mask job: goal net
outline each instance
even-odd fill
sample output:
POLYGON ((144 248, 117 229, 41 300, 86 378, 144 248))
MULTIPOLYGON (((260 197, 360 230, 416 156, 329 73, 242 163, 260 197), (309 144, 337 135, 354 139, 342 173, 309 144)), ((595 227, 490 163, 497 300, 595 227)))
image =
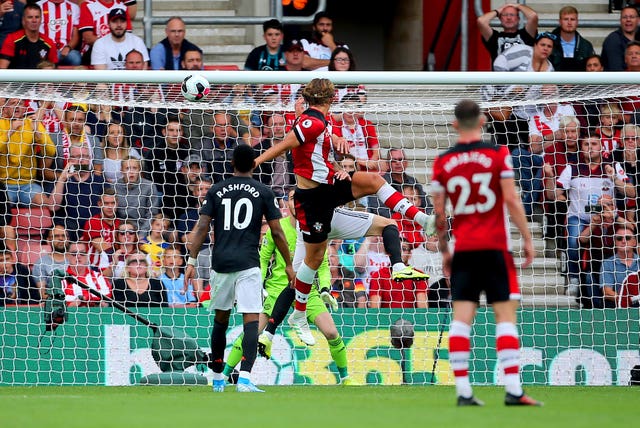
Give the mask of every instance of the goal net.
MULTIPOLYGON (((197 282, 186 293, 181 289, 189 236, 207 188, 231 174, 230 154, 236 143, 252 144, 258 153, 279 142, 295 120, 295 99, 301 86, 315 76, 331 77, 337 88, 329 119, 335 132, 350 140, 351 155, 335 158, 342 167, 377 172, 423 210, 431 211, 429 192, 431 164, 437 154, 457 143, 452 124, 454 103, 467 97, 476 100, 486 112, 485 139, 509 146, 537 255, 532 267, 518 271, 522 297, 519 319, 522 381, 527 384, 574 385, 628 385, 631 367, 640 364, 637 255, 637 156, 640 139, 640 79, 633 74, 591 73, 581 76, 556 73, 307 73, 201 72, 213 85, 203 102, 186 102, 179 87, 187 72, 5 71, 0 84, 0 197, 2 242, 0 256, 0 385, 126 385, 144 383, 207 383, 213 377, 203 357, 209 350, 213 318, 208 309, 211 235, 199 253, 197 282)), ((389 259, 380 238, 334 241, 329 244, 329 286, 340 307, 330 313, 347 348, 346 362, 333 360, 334 351, 319 329, 311 327, 318 344, 306 348, 285 322, 273 339, 272 359, 258 358, 252 374, 256 384, 336 384, 347 369, 350 377, 361 384, 454 384, 448 358, 448 328, 451 318, 449 286, 443 275, 435 241, 412 223, 396 217, 374 198, 361 198, 347 208, 396 218, 409 263, 431 275, 427 283, 398 283, 388 280, 389 259)), ((501 372, 496 358, 494 317, 482 298, 472 334, 471 381, 475 384, 501 384, 501 372)), ((276 159, 256 171, 255 178, 272 187, 286 213, 287 191, 295 185, 290 158, 276 159)), ((242 330, 242 318, 233 315, 227 337, 227 354, 242 330)), ((522 262, 519 234, 512 226, 515 263, 522 262)))

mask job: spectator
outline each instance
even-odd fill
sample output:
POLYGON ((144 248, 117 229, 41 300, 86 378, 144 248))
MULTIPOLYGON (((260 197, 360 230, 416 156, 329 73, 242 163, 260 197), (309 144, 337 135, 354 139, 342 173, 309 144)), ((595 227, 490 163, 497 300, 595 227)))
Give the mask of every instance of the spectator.
POLYGON ((165 249, 163 256, 163 266, 164 270, 160 278, 167 295, 167 302, 169 307, 198 307, 198 292, 194 288, 194 284, 190 283, 187 290, 183 290, 184 284, 184 274, 183 269, 184 261, 184 257, 178 247, 171 245, 165 249))
MULTIPOLYGON (((125 271, 125 261, 128 256, 132 254, 140 251, 139 246, 139 241, 136 224, 132 222, 122 222, 116 232, 116 240, 114 244, 114 252, 110 256, 110 265, 109 269, 104 271, 104 274, 112 278, 123 278, 125 271)), ((150 264, 149 256, 147 256, 149 266, 150 264)))
POLYGON ((37 182, 38 176, 45 175, 52 165, 56 154, 55 146, 42 124, 26 116, 26 109, 24 101, 16 98, 0 98, 1 107, 0 114, 0 181, 5 187, 8 201, 14 204, 19 203, 25 205, 34 204, 40 206, 48 204, 48 199, 43 190, 42 186, 37 182))
POLYGON ((55 45, 58 55, 58 64, 68 66, 79 66, 82 60, 80 52, 80 43, 81 41, 79 31, 80 7, 75 3, 69 0, 40 0, 36 2, 42 9, 44 18, 40 28, 40 33, 44 34, 56 43, 55 45))
POLYGON ((263 36, 266 43, 253 49, 247 56, 244 66, 244 70, 277 71, 284 71, 286 62, 281 44, 283 39, 283 31, 282 24, 276 19, 271 19, 263 22, 263 36))
POLYGON ((129 307, 167 307, 167 299, 166 292, 160 280, 155 278, 150 278, 149 265, 146 256, 139 251, 128 256, 125 263, 125 271, 124 278, 115 279, 113 285, 113 299, 129 307))
POLYGON ((204 66, 203 59, 203 52, 199 49, 189 48, 184 51, 182 55, 181 64, 181 69, 188 70, 203 70, 204 66))
MULTIPOLYGON (((83 242, 71 242, 66 253, 68 265, 66 273, 74 277, 78 280, 106 297, 111 297, 112 293, 110 282, 98 271, 91 269, 88 263, 87 245, 83 242)), ((102 299, 76 284, 62 279, 62 284, 64 291, 66 304, 71 307, 86 306, 99 306, 106 307, 107 303, 101 300, 102 299)))
POLYGON ((320 11, 315 14, 312 26, 312 35, 311 39, 302 39, 301 42, 305 51, 303 62, 303 69, 310 70, 327 71, 331 54, 338 46, 348 47, 347 45, 335 41, 333 33, 333 20, 325 11, 320 11))
MULTIPOLYGON (((616 307, 622 287, 628 275, 636 273, 640 270, 640 258, 637 252, 637 239, 634 231, 623 226, 617 226, 615 236, 615 254, 602 262, 600 285, 607 307, 616 307)), ((634 301, 637 305, 638 300, 634 301)))
POLYGON ((106 181, 112 184, 122 178, 122 161, 127 158, 141 159, 140 153, 134 148, 129 146, 128 139, 125 135, 123 125, 113 122, 108 124, 107 130, 107 134, 104 140, 104 148, 103 175, 106 181))
POLYGON ((630 41, 634 40, 640 20, 639 14, 635 7, 631 6, 626 6, 620 10, 620 27, 608 35, 603 42, 601 55, 603 64, 605 71, 625 71, 625 48, 630 41))
POLYGON ((627 71, 631 71, 635 72, 640 71, 640 42, 636 41, 632 41, 627 44, 625 51, 624 58, 626 69, 627 71))
POLYGON ((189 50, 196 50, 201 52, 200 48, 186 39, 186 26, 182 18, 175 16, 168 19, 166 24, 165 31, 166 37, 152 48, 149 55, 150 59, 151 69, 156 70, 178 70, 185 69, 183 65, 184 53, 189 50))
MULTIPOLYGON (((185 212, 176 222, 176 229, 179 241, 184 245, 188 252, 190 249, 190 244, 189 235, 198 221, 199 215, 199 211, 205 199, 207 193, 212 184, 210 180, 206 178, 202 178, 198 183, 189 189, 198 202, 197 207, 190 207, 185 212)), ((210 276, 211 264, 211 244, 212 240, 210 234, 207 234, 202 246, 198 255, 196 268, 197 272, 198 289, 202 290, 204 285, 203 282, 208 282, 210 276)))
POLYGON ((54 220, 55 224, 64 224, 71 241, 77 241, 81 234, 87 220, 100 212, 99 199, 106 188, 111 186, 106 184, 102 176, 94 173, 90 149, 86 144, 80 145, 70 145, 68 163, 58 177, 51 195, 52 210, 55 211, 54 220))
POLYGON ((43 254, 36 260, 31 269, 31 273, 36 286, 40 292, 40 298, 44 301, 49 297, 48 290, 51 285, 50 280, 55 269, 65 272, 67 268, 66 251, 68 244, 68 235, 63 225, 55 225, 48 231, 46 239, 50 245, 51 251, 43 254))
POLYGON ((169 247, 171 244, 166 238, 171 229, 171 221, 161 214, 156 214, 150 221, 149 232, 147 236, 141 239, 139 247, 144 253, 148 255, 151 262, 151 275, 155 278, 159 278, 162 272, 162 259, 165 249, 169 247))
MULTIPOLYGON (((551 33, 544 32, 537 35, 533 47, 521 44, 515 45, 499 55, 494 62, 494 71, 502 71, 517 72, 524 71, 547 72, 555 71, 549 59, 557 36, 551 33)), ((492 120, 493 131, 499 144, 508 145, 512 151, 520 144, 525 144, 528 140, 528 121, 535 110, 534 106, 526 106, 509 107, 507 111, 500 111, 498 115, 490 113, 492 120)), ((518 85, 500 86, 489 86, 483 87, 485 99, 502 101, 515 98, 522 99, 539 99, 542 86, 536 85, 526 87, 518 85)))
POLYGON ((54 64, 58 64, 58 56, 55 42, 45 35, 39 32, 42 21, 42 11, 38 5, 32 3, 25 5, 22 17, 22 29, 16 31, 7 35, 0 50, 0 69, 36 69, 38 64, 43 60, 48 60, 54 64))
POLYGON ((131 33, 127 33, 127 14, 125 10, 120 8, 113 8, 108 15, 108 25, 110 30, 109 35, 99 38, 93 45, 91 56, 91 64, 94 69, 99 70, 118 70, 125 69, 125 58, 130 51, 136 50, 142 53, 144 64, 144 69, 147 69, 149 58, 148 51, 143 40, 139 37, 131 33))
POLYGON ((567 236, 567 249, 569 286, 567 291, 572 294, 577 292, 580 281, 579 252, 579 244, 578 239, 581 231, 591 220, 589 210, 592 206, 597 204, 598 199, 604 194, 614 197, 614 190, 628 198, 635 198, 635 188, 629 183, 623 169, 618 163, 614 164, 604 163, 602 156, 602 146, 600 138, 593 136, 588 136, 580 139, 581 163, 565 168, 556 181, 558 186, 554 193, 547 191, 548 198, 562 201, 569 200, 566 232, 567 236))
POLYGON ((212 144, 203 145, 204 153, 211 153, 212 159, 210 160, 211 164, 212 177, 214 184, 229 177, 233 173, 233 169, 231 163, 233 149, 237 144, 237 139, 233 137, 235 134, 231 125, 230 115, 225 112, 216 112, 214 115, 214 122, 212 126, 213 137, 212 144), (213 147, 209 151, 208 147, 213 147))
MULTIPOLYGON (((93 168, 96 173, 101 174, 103 169, 104 152, 98 140, 92 135, 88 133, 86 127, 88 107, 86 104, 73 103, 65 105, 60 133, 54 134, 57 152, 56 173, 63 169, 67 163, 69 158, 69 150, 72 145, 87 145, 90 149, 93 168)), ((51 178, 55 181, 55 175, 51 178)))
MULTIPOLYGON (((579 148, 578 141, 581 127, 580 122, 576 116, 564 116, 559 119, 558 129, 556 133, 556 142, 552 145, 545 148, 543 160, 544 162, 543 168, 544 184, 545 191, 551 189, 552 193, 557 179, 565 168, 569 165, 574 165, 578 163, 579 157, 579 148)), ((567 201, 555 200, 552 199, 545 204, 545 214, 547 221, 547 226, 543 233, 545 238, 556 239, 556 247, 560 249, 566 249, 566 244, 564 238, 564 231, 568 206, 567 201)))
POLYGON ((602 155, 604 160, 611 160, 613 154, 618 148, 622 147, 620 136, 620 131, 619 124, 623 121, 622 112, 618 104, 614 102, 610 102, 599 106, 600 115, 599 116, 599 124, 594 133, 601 138, 602 146, 602 155))
POLYGON ((82 40, 82 45, 81 52, 83 56, 83 65, 91 65, 91 50, 96 40, 105 36, 111 31, 109 23, 109 14, 112 9, 120 9, 125 10, 127 23, 126 28, 127 31, 132 31, 131 21, 135 16, 137 8, 136 0, 85 0, 80 3, 80 19, 79 30, 82 40))
POLYGON ((379 171, 381 167, 380 163, 379 144, 376 127, 372 122, 367 120, 360 116, 354 111, 358 106, 360 102, 360 98, 355 94, 347 94, 342 100, 344 112, 341 115, 341 120, 334 123, 332 129, 334 134, 347 140, 349 144, 349 153, 353 155, 356 159, 360 170, 367 171, 379 171))
POLYGON ((122 180, 117 182, 114 187, 116 192, 118 217, 123 220, 128 221, 132 221, 137 225, 138 233, 143 237, 149 230, 151 218, 159 212, 161 205, 159 194, 157 189, 153 182, 142 177, 141 175, 142 169, 140 159, 125 159, 122 163, 122 180))
POLYGON ((2 46, 8 34, 18 31, 22 26, 22 16, 24 12, 25 3, 20 1, 8 0, 0 0, 0 47, 2 46))
MULTIPOLYGON (((528 124, 529 133, 528 144, 522 144, 512 151, 514 169, 517 173, 520 187, 522 192, 521 194, 526 216, 532 216, 534 208, 541 200, 543 189, 543 156, 546 149, 554 145, 557 140, 561 118, 567 116, 575 117, 575 112, 571 104, 560 104, 553 102, 537 106, 535 112, 531 117, 528 124)), ((553 85, 543 85, 542 94, 549 96, 557 95, 557 87, 553 85)))
MULTIPOLYGON (((347 47, 339 46, 332 52, 328 68, 331 71, 356 71, 356 66, 355 59, 351 51, 347 47)), ((344 97, 349 94, 356 94, 358 97, 360 102, 365 103, 366 101, 366 91, 364 85, 336 85, 336 97, 334 102, 343 102, 344 97)))
POLYGON ((600 55, 594 54, 586 58, 585 65, 585 70, 588 72, 600 72, 604 71, 604 67, 602 62, 602 58, 600 55))
POLYGON ((184 187, 188 183, 181 169, 185 159, 187 161, 190 151, 188 145, 183 138, 183 131, 181 123, 177 116, 172 116, 167 119, 167 124, 162 130, 162 138, 158 140, 154 148, 145 163, 145 176, 157 186, 162 195, 162 207, 167 216, 176 219, 185 208, 185 204, 188 193, 184 187))
MULTIPOLYGON (((622 127, 620 136, 623 148, 614 153, 614 160, 622 163, 624 170, 631 182, 637 187, 640 183, 640 172, 638 167, 640 144, 640 127, 632 124, 627 124, 622 127)), ((640 218, 638 215, 639 204, 638 195, 636 197, 626 208, 624 215, 627 221, 636 224, 640 218)))
POLYGON ((11 251, 0 243, 0 307, 11 305, 36 304, 40 302, 40 298, 38 290, 29 271, 28 267, 17 262, 11 251))
MULTIPOLYGON (((402 148, 391 148, 388 152, 386 171, 382 176, 395 190, 401 192, 403 185, 410 185, 415 187, 420 197, 420 203, 419 208, 425 209, 429 212, 432 210, 429 204, 422 184, 418 183, 417 179, 406 172, 408 164, 406 153, 402 148)), ((368 210, 371 212, 388 218, 391 217, 391 210, 380 204, 378 198, 374 197, 369 197, 367 202, 368 210)))
MULTIPOLYGON (((270 84, 262 85, 261 92, 263 97, 262 102, 268 104, 280 104, 288 106, 295 102, 297 91, 301 88, 302 84, 292 83, 284 83, 280 84, 270 84)), ((299 40, 294 39, 285 42, 282 49, 286 60, 285 71, 303 71, 302 67, 304 56, 304 49, 299 40)))
MULTIPOLYGON (((396 281, 392 279, 390 266, 385 266, 372 274, 369 283, 369 308, 428 308, 427 294, 429 287, 426 279, 415 280, 409 279, 400 281, 396 281)), ((413 247, 408 241, 402 240, 402 257, 404 264, 408 263, 413 247)))
MULTIPOLYGON (((285 153, 268 162, 264 163, 254 170, 254 177, 265 184, 270 185, 276 196, 281 197, 285 195, 286 190, 295 180, 293 173, 293 163, 290 153, 285 153)), ((274 145, 281 144, 286 134, 285 128, 286 124, 285 117, 280 113, 274 113, 268 120, 267 125, 271 138, 263 140, 258 151, 262 152, 274 145)))
POLYGON ((603 307, 602 292, 598 286, 601 282, 601 268, 603 261, 614 254, 614 239, 616 224, 624 224, 624 219, 618 215, 613 197, 604 194, 598 200, 597 204, 590 211, 590 222, 581 232, 578 239, 581 251, 580 261, 581 265, 580 281, 581 285, 577 291, 574 284, 569 283, 569 295, 578 296, 581 306, 586 309, 603 307))
POLYGON ((114 251, 114 247, 116 231, 119 227, 121 222, 116 216, 117 206, 116 191, 112 188, 106 188, 100 198, 98 204, 101 212, 93 216, 85 223, 82 237, 82 241, 89 244, 89 263, 92 268, 101 271, 109 267, 109 255, 114 251))
POLYGON ((246 144, 254 146, 254 139, 261 138, 261 131, 262 121, 259 112, 255 110, 251 111, 247 106, 254 106, 256 102, 252 95, 249 85, 241 84, 236 84, 232 86, 231 93, 222 100, 222 103, 235 107, 242 106, 241 109, 227 110, 232 120, 232 126, 235 128, 238 138, 243 140, 246 144))
POLYGON ((559 12, 559 26, 552 31, 557 36, 552 53, 549 58, 553 65, 555 70, 560 71, 585 71, 586 60, 595 53, 593 46, 589 41, 583 38, 577 30, 578 24, 578 10, 573 6, 563 6, 559 12))
POLYGON ((508 3, 477 18, 477 25, 481 35, 484 46, 488 50, 491 57, 492 66, 498 56, 511 47, 521 44, 533 46, 537 34, 538 22, 538 15, 534 10, 523 4, 516 4, 508 3), (498 18, 504 30, 500 32, 490 27, 490 21, 494 18, 498 18), (523 28, 519 28, 520 20, 519 12, 522 12, 526 19, 526 23, 523 28))

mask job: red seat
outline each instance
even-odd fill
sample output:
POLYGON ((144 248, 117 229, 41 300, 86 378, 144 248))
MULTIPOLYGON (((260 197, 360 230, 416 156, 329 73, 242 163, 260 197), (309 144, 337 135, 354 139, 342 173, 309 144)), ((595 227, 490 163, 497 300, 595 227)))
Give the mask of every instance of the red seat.
POLYGON ((18 262, 25 265, 30 268, 43 254, 50 253, 52 250, 49 244, 44 244, 38 239, 26 239, 18 238, 17 243, 17 258, 18 262))
POLYGON ((236 71, 241 69, 236 65, 234 64, 212 64, 210 65, 204 65, 204 70, 219 70, 236 71))
POLYGON ((15 227, 18 237, 23 236, 35 237, 36 236, 42 237, 53 224, 52 218, 50 212, 47 208, 35 207, 27 207, 23 208, 16 208, 12 209, 12 215, 11 226, 15 227))

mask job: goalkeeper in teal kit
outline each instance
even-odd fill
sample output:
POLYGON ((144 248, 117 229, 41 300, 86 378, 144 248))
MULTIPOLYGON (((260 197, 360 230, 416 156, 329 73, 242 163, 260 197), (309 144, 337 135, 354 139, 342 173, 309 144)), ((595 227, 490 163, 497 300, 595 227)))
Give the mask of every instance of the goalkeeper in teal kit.
MULTIPOLYGON (((345 385, 354 384, 348 376, 346 347, 326 306, 328 303, 333 309, 337 309, 337 302, 329 292, 331 281, 327 253, 317 273, 318 279, 318 287, 322 292, 322 296, 314 286, 311 291, 307 305, 307 317, 309 322, 313 322, 326 338, 329 346, 330 353, 337 366, 340 378, 340 383, 345 385)), ((262 331, 268 322, 276 300, 282 291, 288 287, 288 280, 285 270, 285 263, 280 252, 277 250, 269 229, 263 240, 260 251, 260 263, 263 280, 268 295, 263 305, 263 310, 259 320, 259 330, 262 331)), ((296 227, 296 221, 293 214, 281 219, 280 223, 289 244, 291 253, 296 247, 297 234, 296 227)), ((228 377, 242 358, 242 334, 234 343, 227 360, 223 373, 228 377)), ((270 358, 272 334, 265 331, 262 335, 271 335, 266 342, 262 340, 265 336, 261 336, 259 345, 263 354, 270 358)), ((288 201, 290 213, 293 209, 293 201, 288 201)))

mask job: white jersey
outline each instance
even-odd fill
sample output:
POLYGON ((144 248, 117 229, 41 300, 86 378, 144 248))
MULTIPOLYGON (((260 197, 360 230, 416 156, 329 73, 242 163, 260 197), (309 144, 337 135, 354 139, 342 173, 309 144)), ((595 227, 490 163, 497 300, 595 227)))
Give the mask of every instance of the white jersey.
MULTIPOLYGON (((350 210, 342 208, 335 208, 331 223, 331 230, 328 235, 328 240, 337 239, 358 239, 366 236, 367 232, 372 225, 374 216, 372 213, 350 210)), ((294 253, 293 266, 294 270, 297 271, 306 255, 302 234, 298 227, 297 234, 296 248, 294 253)))
POLYGON ((106 36, 99 39, 94 43, 91 55, 91 65, 106 65, 108 70, 121 70, 125 69, 125 57, 130 51, 135 49, 141 53, 145 62, 149 61, 148 51, 142 38, 130 33, 126 33, 123 42, 115 42, 111 36, 106 36))

